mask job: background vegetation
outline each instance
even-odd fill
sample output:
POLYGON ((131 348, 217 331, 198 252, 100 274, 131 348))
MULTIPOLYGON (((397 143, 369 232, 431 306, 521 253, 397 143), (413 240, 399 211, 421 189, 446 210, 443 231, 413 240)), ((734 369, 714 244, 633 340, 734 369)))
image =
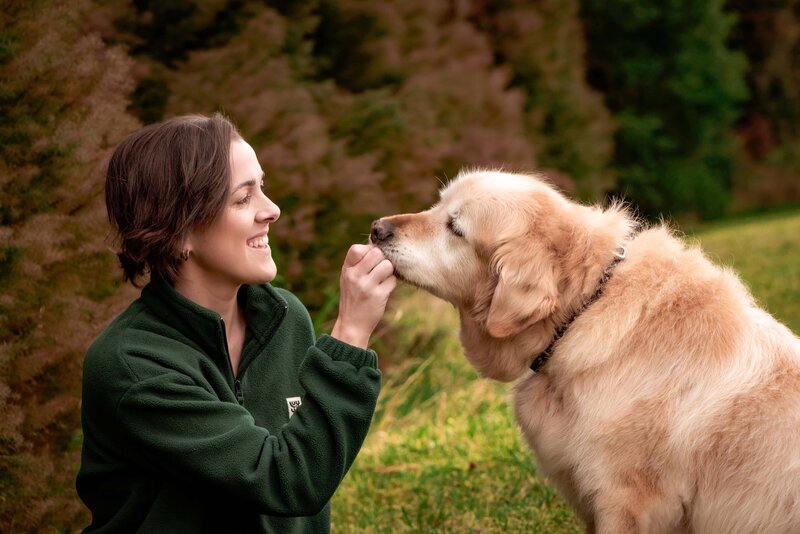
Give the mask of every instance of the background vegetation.
MULTIPOLYGON (((269 194, 282 207, 283 216, 273 229, 282 285, 300 294, 323 329, 335 303, 338 269, 348 243, 363 241, 374 216, 427 207, 440 184, 464 167, 479 165, 546 172, 562 189, 585 201, 602 201, 609 195, 625 196, 645 216, 671 218, 686 223, 800 203, 800 0, 603 0, 410 0, 383 2, 360 0, 0 0, 0 532, 71 531, 88 521, 72 487, 80 451, 79 409, 81 357, 89 342, 136 294, 121 284, 102 202, 103 164, 119 139, 143 124, 181 113, 225 111, 255 148, 268 177, 269 194)), ((338 499, 334 523, 344 530, 348 516, 365 530, 393 524, 425 529, 506 528, 574 529, 574 519, 535 475, 511 425, 502 387, 476 380, 459 356, 448 324, 412 314, 411 308, 433 306, 413 294, 389 316, 379 338, 388 384, 371 441, 338 499), (357 510, 348 497, 370 491, 379 499, 357 510), (496 448, 483 447, 489 432, 496 448)), ((722 226, 706 235, 719 261, 740 263, 757 295, 797 330, 797 222, 773 217, 760 226, 722 226), (769 243, 775 246, 769 253, 753 253, 769 243)))

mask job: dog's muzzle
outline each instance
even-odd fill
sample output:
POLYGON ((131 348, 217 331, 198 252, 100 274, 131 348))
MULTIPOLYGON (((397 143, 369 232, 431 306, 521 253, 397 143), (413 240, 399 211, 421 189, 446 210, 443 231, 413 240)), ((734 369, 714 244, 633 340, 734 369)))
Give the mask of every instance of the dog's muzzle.
POLYGON ((376 245, 384 243, 393 237, 394 233, 394 225, 383 219, 374 220, 371 226, 370 241, 376 245))

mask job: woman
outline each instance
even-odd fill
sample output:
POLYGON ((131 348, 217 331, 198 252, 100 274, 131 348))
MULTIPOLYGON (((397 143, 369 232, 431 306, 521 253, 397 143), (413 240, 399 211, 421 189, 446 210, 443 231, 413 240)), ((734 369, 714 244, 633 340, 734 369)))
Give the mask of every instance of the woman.
POLYGON ((262 191, 264 175, 254 152, 225 118, 218 115, 179 117, 146 127, 124 139, 111 157, 106 180, 106 201, 109 218, 120 239, 123 278, 136 284, 149 271, 150 279, 139 297, 91 344, 84 361, 82 417, 84 441, 76 489, 92 513, 92 522, 85 532, 328 532, 330 528, 330 498, 351 465, 367 433, 380 387, 377 355, 366 346, 396 283, 392 266, 377 248, 354 244, 347 253, 341 275, 339 315, 331 333, 315 340, 309 314, 293 294, 267 285, 277 273, 268 242, 269 227, 280 216, 280 210, 262 191))

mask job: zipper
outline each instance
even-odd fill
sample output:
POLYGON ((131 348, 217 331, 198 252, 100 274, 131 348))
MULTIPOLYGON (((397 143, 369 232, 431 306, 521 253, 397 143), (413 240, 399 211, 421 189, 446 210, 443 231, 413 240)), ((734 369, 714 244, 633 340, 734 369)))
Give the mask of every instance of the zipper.
MULTIPOLYGON (((238 404, 243 405, 244 400, 242 386, 240 378, 244 373, 251 362, 252 358, 247 358, 245 353, 247 346, 243 347, 241 360, 239 365, 238 376, 234 375, 229 353, 224 321, 220 318, 218 323, 222 340, 223 355, 224 354, 228 369, 233 380, 233 388, 238 404)), ((279 316, 265 337, 270 337, 279 327, 288 312, 288 305, 284 304, 279 311, 279 316)))
POLYGON ((230 355, 228 349, 227 337, 224 322, 220 317, 218 325, 221 337, 223 354, 226 362, 227 368, 229 371, 233 381, 233 389, 238 403, 242 406, 244 399, 240 379, 234 374, 232 364, 230 360, 230 355))
POLYGON ((242 405, 244 401, 242 390, 241 381, 237 378, 234 382, 234 388, 236 397, 239 404, 242 405))

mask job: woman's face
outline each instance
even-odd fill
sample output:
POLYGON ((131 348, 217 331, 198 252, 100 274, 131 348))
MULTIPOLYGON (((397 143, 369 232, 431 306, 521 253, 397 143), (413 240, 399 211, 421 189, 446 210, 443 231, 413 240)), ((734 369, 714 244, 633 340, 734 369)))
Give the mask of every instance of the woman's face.
POLYGON ((193 231, 187 240, 190 256, 188 261, 182 265, 180 276, 193 281, 220 287, 265 283, 271 281, 278 272, 268 244, 269 224, 277 220, 281 210, 262 191, 264 175, 253 148, 244 140, 238 139, 231 143, 230 155, 232 170, 231 174, 230 195, 224 211, 212 225, 200 231, 193 231))

